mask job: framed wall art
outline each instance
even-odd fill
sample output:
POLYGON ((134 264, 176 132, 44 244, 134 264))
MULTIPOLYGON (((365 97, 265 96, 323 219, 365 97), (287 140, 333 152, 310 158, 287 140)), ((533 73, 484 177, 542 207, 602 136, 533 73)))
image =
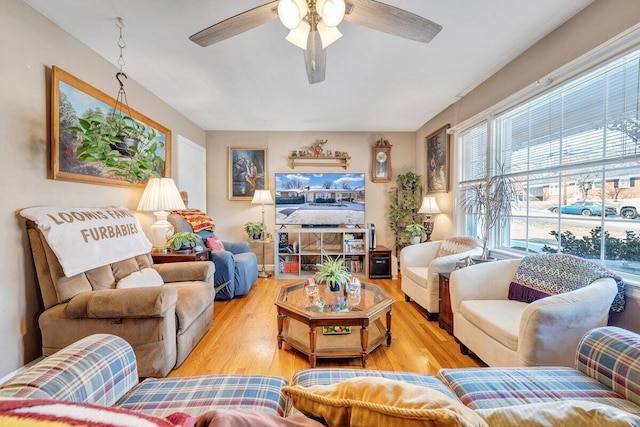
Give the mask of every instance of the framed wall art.
POLYGON ((432 134, 426 137, 426 185, 425 189, 427 194, 432 193, 449 192, 450 150, 450 136, 447 132, 451 125, 447 124, 432 134))
POLYGON ((229 200, 252 200, 255 190, 268 189, 267 174, 267 147, 245 147, 241 148, 233 147, 229 147, 228 154, 229 180, 229 200))
MULTIPOLYGON (((79 160, 76 152, 83 139, 78 132, 69 128, 79 124, 79 120, 95 113, 102 115, 106 121, 113 120, 116 100, 61 69, 54 66, 52 70, 52 88, 51 109, 52 113, 51 156, 51 175, 52 179, 108 185, 136 186, 143 187, 145 182, 131 183, 103 164, 96 162, 79 160)), ((162 177, 170 177, 171 131, 133 109, 120 105, 116 110, 130 116, 145 127, 144 135, 155 131, 155 138, 151 141, 158 141, 156 153, 160 160, 153 169, 162 177)))

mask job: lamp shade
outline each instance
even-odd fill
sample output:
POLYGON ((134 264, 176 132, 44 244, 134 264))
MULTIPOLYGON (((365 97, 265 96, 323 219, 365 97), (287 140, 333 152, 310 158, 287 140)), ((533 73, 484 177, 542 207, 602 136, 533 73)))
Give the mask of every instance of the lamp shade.
POLYGON ((186 208, 182 199, 174 181, 170 178, 150 178, 144 191, 137 208, 138 211, 182 210, 186 208))
POLYGON ((306 50, 307 46, 307 42, 311 27, 308 22, 302 21, 298 26, 290 31, 287 36, 286 40, 304 50, 306 50))
POLYGON ((420 208, 417 213, 430 215, 433 214, 437 214, 441 213, 436 202, 435 197, 429 196, 424 197, 420 208))
POLYGON ((327 48, 331 44, 337 40, 342 37, 342 33, 336 27, 332 27, 328 26, 322 21, 317 24, 318 34, 319 32, 323 48, 327 48))
POLYGON ((316 7, 317 13, 321 16, 322 20, 326 25, 330 27, 334 27, 338 25, 343 20, 345 13, 345 4, 344 0, 316 0, 316 7))
POLYGON ((254 196, 251 203, 254 204, 258 204, 269 205, 274 204, 274 203, 273 199, 269 190, 256 190, 254 194, 254 196))
POLYGON ((285 27, 291 30, 296 29, 308 12, 308 7, 305 0, 280 0, 277 7, 278 15, 281 21, 285 27))

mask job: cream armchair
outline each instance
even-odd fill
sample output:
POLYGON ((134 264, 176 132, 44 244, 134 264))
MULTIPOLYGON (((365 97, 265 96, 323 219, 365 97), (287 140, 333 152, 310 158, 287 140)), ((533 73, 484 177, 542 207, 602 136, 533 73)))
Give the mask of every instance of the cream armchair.
POLYGON ((580 289, 546 297, 530 303, 508 300, 509 286, 522 260, 517 259, 484 263, 453 271, 450 280, 450 292, 455 336, 460 342, 460 349, 464 355, 471 351, 491 367, 536 366, 564 366, 573 367, 577 348, 580 340, 590 329, 606 325, 611 304, 618 291, 615 280, 611 278, 598 279, 580 289))
POLYGON ((405 295, 406 302, 412 299, 427 311, 427 319, 431 321, 437 320, 439 311, 439 273, 450 272, 454 270, 458 261, 468 256, 477 256, 482 254, 481 243, 475 239, 467 237, 455 237, 445 240, 421 243, 404 247, 400 253, 401 288, 405 295))

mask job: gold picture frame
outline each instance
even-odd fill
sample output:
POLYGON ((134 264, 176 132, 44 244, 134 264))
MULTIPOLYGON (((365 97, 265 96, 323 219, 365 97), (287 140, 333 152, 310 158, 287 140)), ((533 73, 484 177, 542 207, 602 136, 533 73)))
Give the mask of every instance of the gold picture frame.
POLYGON ((450 171, 450 136, 447 132, 451 125, 447 124, 433 133, 426 137, 426 181, 425 194, 438 193, 446 193, 449 191, 450 171))
MULTIPOLYGON (((146 183, 138 183, 132 184, 110 172, 104 166, 90 163, 80 162, 76 156, 76 147, 80 142, 75 131, 66 129, 77 124, 78 118, 98 108, 106 114, 110 113, 116 104, 116 100, 104 93, 58 67, 52 66, 52 76, 51 121, 52 125, 51 142, 50 173, 51 179, 117 186, 127 186, 144 187, 146 183)), ((156 138, 164 144, 158 154, 164 159, 164 163, 158 173, 163 177, 170 177, 171 165, 171 131, 133 109, 128 109, 125 113, 146 126, 155 130, 157 134, 156 138)))
POLYGON ((252 200, 255 190, 259 190, 268 189, 267 158, 267 147, 229 147, 228 152, 228 180, 229 186, 228 190, 229 200, 252 200))

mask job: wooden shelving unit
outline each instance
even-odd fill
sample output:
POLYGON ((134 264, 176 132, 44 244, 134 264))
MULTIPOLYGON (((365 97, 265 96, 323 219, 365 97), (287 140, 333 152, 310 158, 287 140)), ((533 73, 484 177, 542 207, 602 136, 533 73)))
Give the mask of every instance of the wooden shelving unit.
POLYGON ((341 167, 346 170, 349 164, 350 156, 288 156, 290 166, 293 170, 296 166, 310 166, 333 167, 341 167))
POLYGON ((296 229, 281 229, 275 231, 275 242, 274 253, 275 277, 281 279, 302 278, 311 276, 315 274, 317 265, 322 264, 325 257, 342 257, 346 265, 357 275, 366 277, 368 272, 368 228, 298 228, 296 229))

